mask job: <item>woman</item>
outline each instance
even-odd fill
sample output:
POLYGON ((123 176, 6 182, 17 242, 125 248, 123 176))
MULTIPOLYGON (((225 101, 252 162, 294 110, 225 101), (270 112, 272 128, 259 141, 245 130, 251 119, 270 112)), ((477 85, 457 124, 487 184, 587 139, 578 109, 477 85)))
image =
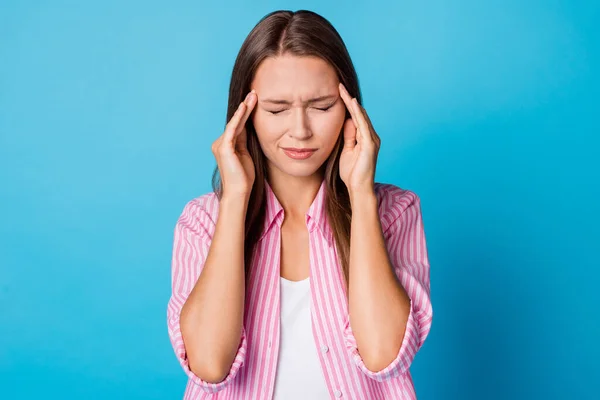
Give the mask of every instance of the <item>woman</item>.
POLYGON ((252 30, 240 49, 232 74, 226 129, 211 147, 218 166, 213 177, 214 191, 187 202, 175 227, 172 267, 172 294, 168 306, 168 332, 178 359, 189 377, 184 399, 416 399, 409 366, 430 331, 432 312, 429 293, 429 265, 418 195, 393 185, 373 182, 380 140, 361 104, 357 75, 341 37, 325 18, 309 11, 278 11, 265 16, 252 30))

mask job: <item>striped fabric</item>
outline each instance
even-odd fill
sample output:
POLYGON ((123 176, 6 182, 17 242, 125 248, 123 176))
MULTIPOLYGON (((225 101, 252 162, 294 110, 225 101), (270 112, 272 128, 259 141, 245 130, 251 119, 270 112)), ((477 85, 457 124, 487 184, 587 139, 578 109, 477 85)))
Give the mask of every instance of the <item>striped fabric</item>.
MULTIPOLYGON (((433 313, 430 298, 430 272, 419 198, 415 193, 390 184, 375 183, 381 223, 391 262, 400 281, 411 299, 411 307, 405 335, 399 352, 394 360, 381 371, 370 371, 365 365, 359 353, 350 325, 343 274, 338 261, 333 235, 326 218, 324 206, 326 189, 324 181, 306 215, 306 222, 309 233, 311 308, 315 346, 319 349, 320 364, 332 399, 417 399, 409 367, 430 331, 433 313)), ((218 214, 219 199, 212 192, 193 199, 186 204, 175 226, 172 263, 172 294, 167 305, 168 333, 177 358, 189 378, 183 399, 242 400, 270 400, 273 393, 280 337, 280 234, 285 212, 267 182, 267 208, 263 234, 259 240, 247 286, 243 332, 237 354, 228 376, 220 383, 207 383, 190 371, 181 334, 179 317, 182 306, 201 272, 208 253, 218 214)))

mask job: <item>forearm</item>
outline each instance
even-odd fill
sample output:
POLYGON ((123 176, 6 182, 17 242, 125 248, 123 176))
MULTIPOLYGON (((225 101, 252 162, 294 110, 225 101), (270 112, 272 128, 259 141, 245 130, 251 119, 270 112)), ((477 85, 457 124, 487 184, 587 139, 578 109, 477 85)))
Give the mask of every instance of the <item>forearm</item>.
POLYGON ((240 341, 242 329, 245 294, 244 255, 244 227, 247 203, 244 199, 230 199, 222 198, 220 204, 219 215, 217 219, 215 230, 205 264, 202 271, 181 312, 181 330, 191 370, 203 379, 210 382, 219 382, 225 377, 235 358, 240 341))
POLYGON ((351 328, 356 339, 358 349, 367 367, 374 372, 381 370, 393 360, 400 350, 410 310, 410 299, 398 280, 389 259, 378 214, 376 193, 365 192, 351 196, 352 210, 351 237, 349 265, 350 274, 349 289, 349 308, 351 328))

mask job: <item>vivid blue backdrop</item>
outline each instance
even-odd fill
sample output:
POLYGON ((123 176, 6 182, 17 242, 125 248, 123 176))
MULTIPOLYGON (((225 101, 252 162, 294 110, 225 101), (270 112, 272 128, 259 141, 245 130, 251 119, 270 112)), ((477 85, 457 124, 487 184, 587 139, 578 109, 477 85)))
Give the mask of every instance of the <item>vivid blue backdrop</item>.
POLYGON ((209 191, 213 161, 210 145, 224 127, 229 78, 233 62, 244 37, 261 17, 274 9, 311 9, 327 17, 342 34, 357 68, 367 109, 383 142, 376 179, 413 190, 421 197, 431 265, 434 320, 430 336, 411 367, 420 400, 543 399, 598 399, 600 370, 599 273, 599 144, 599 8, 598 1, 489 0, 352 2, 289 1, 208 3, 160 1, 0 1, 0 397, 4 399, 180 399, 186 382, 168 341, 165 314, 169 294, 171 243, 175 221, 187 200, 209 191))

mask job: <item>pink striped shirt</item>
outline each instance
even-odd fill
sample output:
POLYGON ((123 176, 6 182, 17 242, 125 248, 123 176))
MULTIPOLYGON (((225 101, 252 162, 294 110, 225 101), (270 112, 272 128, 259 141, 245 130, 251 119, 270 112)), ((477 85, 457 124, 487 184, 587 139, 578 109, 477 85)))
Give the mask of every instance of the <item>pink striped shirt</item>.
MULTIPOLYGON (((400 281, 411 299, 411 307, 404 338, 397 356, 385 369, 374 372, 366 367, 357 349, 357 344, 350 325, 343 274, 337 258, 337 251, 331 230, 326 218, 324 203, 326 187, 323 182, 306 215, 306 222, 309 233, 311 308, 315 346, 319 349, 320 364, 332 399, 417 399, 409 367, 430 331, 433 313, 430 298, 429 264, 419 198, 415 193, 390 184, 375 183, 381 225, 391 262, 400 281)), ((243 330, 238 351, 229 373, 223 381, 215 384, 203 381, 190 370, 180 329, 180 311, 201 272, 208 253, 217 220, 219 205, 218 197, 212 192, 193 199, 186 204, 175 226, 172 265, 172 294, 168 302, 167 313, 169 336, 178 360, 189 378, 183 399, 254 400, 272 399, 280 338, 280 269, 281 227, 285 212, 267 182, 267 207, 263 233, 252 261, 252 267, 247 286, 243 330)))

